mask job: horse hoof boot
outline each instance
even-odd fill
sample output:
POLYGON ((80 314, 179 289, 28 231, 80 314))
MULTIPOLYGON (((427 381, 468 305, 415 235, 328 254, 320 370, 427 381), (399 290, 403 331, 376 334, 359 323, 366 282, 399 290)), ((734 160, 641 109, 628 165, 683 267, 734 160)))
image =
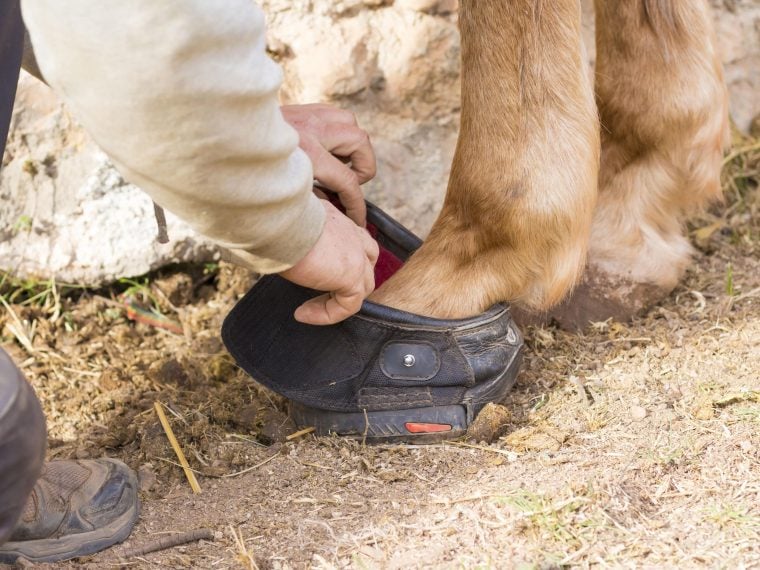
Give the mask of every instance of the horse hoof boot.
MULTIPOLYGON (((318 435, 334 434, 359 437, 372 441, 404 440, 426 442, 462 436, 485 403, 501 401, 514 383, 520 366, 523 340, 507 306, 496 305, 476 317, 450 320, 429 318, 366 301, 359 312, 341 323, 329 326, 314 326, 296 322, 292 315, 298 306, 318 293, 291 283, 275 275, 262 277, 227 316, 221 333, 227 347, 240 366, 257 381, 291 400, 291 414, 298 425, 314 427, 318 435)), ((388 272, 390 268, 400 267, 421 241, 377 208, 368 205, 368 227, 382 248, 376 271, 388 272)))

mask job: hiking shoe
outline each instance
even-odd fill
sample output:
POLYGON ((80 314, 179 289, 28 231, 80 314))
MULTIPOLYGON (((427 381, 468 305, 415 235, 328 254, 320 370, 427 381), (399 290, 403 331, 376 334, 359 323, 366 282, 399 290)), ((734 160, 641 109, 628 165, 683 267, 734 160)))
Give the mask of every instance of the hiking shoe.
MULTIPOLYGON (((261 278, 226 317, 221 334, 226 346, 241 367, 257 381, 291 400, 291 416, 300 427, 315 427, 318 435, 336 434, 361 437, 371 440, 434 441, 462 436, 484 404, 502 400, 517 378, 524 341, 506 306, 498 304, 477 317, 449 320, 429 318, 366 301, 358 313, 336 325, 316 326, 299 323, 292 317, 297 306, 320 293, 295 285, 273 274, 261 278)), ((368 207, 368 228, 382 248, 375 272, 380 281, 401 265, 421 241, 370 203, 368 207)))
POLYGON ((111 459, 76 461, 55 461, 44 464, 42 473, 8 542, 0 546, 0 563, 10 564, 22 556, 32 562, 50 562, 69 559, 96 553, 126 539, 129 535, 138 516, 137 480, 135 473, 122 462, 111 459))

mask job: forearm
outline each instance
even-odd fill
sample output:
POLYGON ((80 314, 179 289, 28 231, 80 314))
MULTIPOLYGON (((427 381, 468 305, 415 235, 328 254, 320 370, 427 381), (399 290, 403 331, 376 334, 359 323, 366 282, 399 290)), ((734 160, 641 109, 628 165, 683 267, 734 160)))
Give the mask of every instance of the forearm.
POLYGON ((191 224, 195 229, 227 247, 249 252, 248 263, 261 272, 275 272, 289 267, 306 254, 321 233, 325 212, 311 192, 312 173, 309 160, 298 148, 298 134, 284 122, 276 99, 281 80, 280 68, 266 56, 263 14, 248 0, 229 0, 221 4, 197 0, 153 2, 134 0, 129 3, 87 0, 23 0, 23 9, 41 71, 50 85, 65 99, 74 113, 127 179, 144 189, 154 200, 191 224))

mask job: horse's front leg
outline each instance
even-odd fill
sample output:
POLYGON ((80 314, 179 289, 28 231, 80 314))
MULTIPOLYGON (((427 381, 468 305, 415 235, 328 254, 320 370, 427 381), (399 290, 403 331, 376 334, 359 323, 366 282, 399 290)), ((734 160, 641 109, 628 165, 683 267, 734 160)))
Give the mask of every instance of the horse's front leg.
POLYGON ((462 41, 462 106, 461 129, 444 206, 425 244, 395 276, 374 293, 371 300, 415 313, 444 318, 476 315, 495 302, 513 301, 531 309, 543 310, 558 302, 576 282, 584 264, 597 184, 599 141, 599 128, 580 35, 580 10, 578 0, 462 0, 459 12, 462 41))

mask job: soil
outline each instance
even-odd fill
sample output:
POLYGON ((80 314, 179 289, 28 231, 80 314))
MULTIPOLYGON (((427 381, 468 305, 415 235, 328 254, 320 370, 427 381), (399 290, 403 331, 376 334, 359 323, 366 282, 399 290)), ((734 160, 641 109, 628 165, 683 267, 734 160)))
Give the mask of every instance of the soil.
POLYGON ((730 160, 726 175, 727 203, 694 219, 688 228, 700 252, 684 281, 669 297, 630 324, 598 322, 579 335, 552 328, 527 328, 527 356, 517 386, 508 398, 482 416, 475 437, 439 445, 363 445, 361 441, 296 435, 282 399, 263 389, 238 369, 221 344, 219 329, 225 314, 255 280, 247 271, 230 266, 173 268, 99 292, 42 284, 19 284, 0 320, 3 343, 40 394, 49 421, 49 459, 119 457, 140 473, 142 514, 129 542, 97 555, 47 568, 454 568, 665 567, 760 568, 760 192, 757 185, 759 162, 740 155, 730 160), (215 538, 136 557, 122 558, 123 550, 200 527, 211 529, 215 538), (153 408, 160 401, 203 491, 194 496, 153 408), (136 322, 123 307, 125 293, 136 304, 161 311, 158 323, 136 322))

